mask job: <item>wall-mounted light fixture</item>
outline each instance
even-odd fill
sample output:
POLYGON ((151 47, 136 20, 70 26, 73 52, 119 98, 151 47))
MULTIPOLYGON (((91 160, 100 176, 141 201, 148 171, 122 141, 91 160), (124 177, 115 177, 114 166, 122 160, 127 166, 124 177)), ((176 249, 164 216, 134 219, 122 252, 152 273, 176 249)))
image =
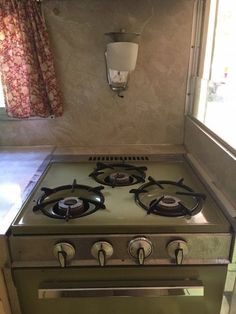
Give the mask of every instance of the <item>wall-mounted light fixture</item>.
POLYGON ((136 33, 126 33, 124 29, 119 32, 106 33, 113 41, 107 44, 107 48, 105 53, 106 63, 107 76, 108 82, 110 86, 113 91, 117 92, 118 96, 123 97, 120 93, 127 89, 129 80, 130 74, 135 68, 137 59, 138 51, 138 46, 137 39, 140 34, 136 33))

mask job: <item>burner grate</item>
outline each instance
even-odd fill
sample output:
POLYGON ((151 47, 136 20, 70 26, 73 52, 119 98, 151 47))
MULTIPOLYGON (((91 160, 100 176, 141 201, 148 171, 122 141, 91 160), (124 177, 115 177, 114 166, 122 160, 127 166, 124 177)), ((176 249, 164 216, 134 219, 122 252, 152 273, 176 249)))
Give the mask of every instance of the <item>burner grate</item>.
POLYGON ((134 193, 135 197, 135 201, 143 208, 146 210, 148 215, 153 214, 168 217, 182 217, 180 216, 190 217, 195 215, 201 211, 203 207, 203 203, 206 198, 206 195, 202 193, 198 193, 194 192, 191 188, 184 184, 184 179, 182 178, 178 181, 158 180, 158 181, 151 177, 148 177, 149 182, 143 185, 137 189, 130 190, 130 193, 134 193))
POLYGON ((117 187, 133 185, 141 182, 144 183, 146 175, 145 172, 148 169, 145 167, 137 167, 129 164, 123 163, 115 163, 109 164, 98 162, 94 170, 89 176, 93 178, 96 181, 101 184, 106 185, 113 187, 117 187))
POLYGON ((103 186, 93 187, 82 185, 77 184, 76 180, 70 185, 59 186, 53 189, 45 187, 42 188, 43 195, 37 200, 37 204, 33 207, 33 211, 41 210, 46 216, 53 218, 60 219, 64 219, 68 221, 75 218, 80 218, 91 214, 95 212, 99 209, 105 209, 104 201, 104 197, 101 191, 104 187, 103 186))

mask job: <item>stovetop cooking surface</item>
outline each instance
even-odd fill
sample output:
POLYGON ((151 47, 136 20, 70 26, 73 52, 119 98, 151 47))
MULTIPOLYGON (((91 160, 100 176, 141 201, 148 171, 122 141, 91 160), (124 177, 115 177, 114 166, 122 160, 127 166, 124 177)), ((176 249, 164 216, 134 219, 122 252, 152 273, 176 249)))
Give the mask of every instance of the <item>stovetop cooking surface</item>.
POLYGON ((165 217, 149 213, 134 201, 134 195, 128 192, 132 189, 137 189, 144 183, 138 183, 131 186, 119 186, 117 187, 107 186, 101 191, 105 198, 105 207, 98 210, 92 214, 73 219, 54 219, 43 214, 41 210, 32 211, 38 200, 43 194, 41 188, 46 187, 50 189, 60 186, 71 184, 75 179, 78 184, 94 187, 100 185, 90 175, 96 167, 96 163, 86 162, 51 162, 48 167, 32 195, 22 209, 13 223, 11 229, 13 234, 56 234, 121 233, 139 233, 200 232, 230 232, 230 225, 217 205, 211 197, 187 163, 184 161, 170 161, 166 162, 160 161, 144 161, 138 162, 136 161, 131 164, 138 167, 147 167, 146 174, 146 179, 150 176, 156 180, 164 180, 177 181, 183 179, 183 183, 198 193, 202 193, 206 195, 201 212, 191 217, 186 216, 178 217, 165 217))

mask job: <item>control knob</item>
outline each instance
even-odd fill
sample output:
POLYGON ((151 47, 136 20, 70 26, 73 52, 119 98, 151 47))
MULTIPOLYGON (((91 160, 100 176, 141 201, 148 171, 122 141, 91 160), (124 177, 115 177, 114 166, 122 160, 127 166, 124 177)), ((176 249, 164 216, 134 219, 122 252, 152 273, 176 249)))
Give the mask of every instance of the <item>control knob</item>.
POLYGON ((70 261, 75 255, 75 248, 70 243, 64 242, 60 242, 55 245, 54 248, 53 252, 55 257, 57 258, 61 267, 64 268, 67 266, 68 261, 70 261))
POLYGON ((183 262, 184 257, 188 254, 188 248, 187 243, 183 240, 173 240, 175 241, 171 241, 167 246, 167 250, 168 254, 171 258, 175 260, 175 262, 177 265, 181 265, 183 262))
POLYGON ((111 257, 113 254, 113 249, 112 245, 108 242, 104 241, 97 241, 99 242, 95 242, 91 248, 91 252, 92 256, 96 258, 98 261, 100 266, 105 266, 106 264, 107 259, 111 257))
POLYGON ((152 251, 152 245, 151 241, 144 237, 138 237, 130 241, 129 246, 129 252, 131 256, 137 259, 139 264, 142 265, 143 265, 146 258, 151 255, 152 251))

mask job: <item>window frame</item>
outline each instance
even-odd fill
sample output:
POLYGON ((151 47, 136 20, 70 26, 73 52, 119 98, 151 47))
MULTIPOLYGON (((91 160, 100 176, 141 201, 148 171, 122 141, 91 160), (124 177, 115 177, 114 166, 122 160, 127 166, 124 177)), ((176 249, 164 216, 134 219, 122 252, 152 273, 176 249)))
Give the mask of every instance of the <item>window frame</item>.
MULTIPOLYGON (((217 11, 218 5, 218 0, 202 0, 196 0, 194 4, 193 22, 192 27, 191 45, 188 76, 187 83, 185 114, 189 118, 201 128, 203 132, 209 136, 216 144, 224 149, 227 153, 232 154, 235 158, 236 154, 236 149, 229 144, 197 118, 194 114, 195 113, 194 104, 195 97, 197 96, 197 82, 198 78, 203 78, 207 76, 204 74, 204 70, 205 58, 206 54, 210 54, 209 62, 212 62, 213 55, 214 51, 215 35, 217 19, 215 19, 214 27, 213 32, 213 38, 211 44, 211 48, 207 47, 207 42, 208 22, 211 17, 210 14, 211 5, 213 1, 215 2, 214 15, 217 11)), ((209 73, 211 70, 209 66, 209 73)))
POLYGON ((3 117, 4 119, 5 115, 7 118, 6 110, 5 112, 5 107, 0 107, 0 117, 1 121, 3 117))

